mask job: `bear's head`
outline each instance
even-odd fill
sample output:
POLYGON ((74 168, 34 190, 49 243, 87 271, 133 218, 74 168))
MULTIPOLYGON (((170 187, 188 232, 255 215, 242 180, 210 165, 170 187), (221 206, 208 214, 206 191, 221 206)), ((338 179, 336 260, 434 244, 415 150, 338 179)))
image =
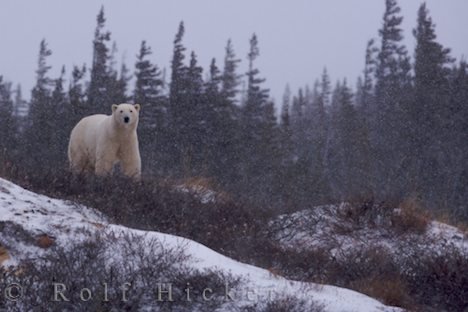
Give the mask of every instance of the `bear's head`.
POLYGON ((124 103, 119 105, 115 104, 112 105, 112 110, 113 114, 112 114, 114 121, 120 127, 132 129, 136 128, 138 124, 139 117, 140 105, 138 104, 133 105, 124 103))

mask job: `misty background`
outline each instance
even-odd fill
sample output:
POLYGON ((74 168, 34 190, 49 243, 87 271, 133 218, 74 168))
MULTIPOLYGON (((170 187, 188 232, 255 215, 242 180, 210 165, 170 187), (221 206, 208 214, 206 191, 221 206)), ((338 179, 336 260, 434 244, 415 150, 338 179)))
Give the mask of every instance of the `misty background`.
POLYGON ((468 114, 468 82, 466 61, 463 56, 467 49, 462 12, 466 12, 466 3, 457 0, 444 5, 436 1, 429 2, 385 0, 354 3, 337 1, 321 4, 305 1, 280 5, 262 1, 244 4, 177 1, 160 5, 141 2, 130 6, 120 1, 72 4, 55 1, 40 4, 29 2, 2 3, 0 19, 4 30, 1 36, 3 46, 0 71, 0 144, 2 170, 26 180, 33 175, 60 174, 68 170, 67 148, 70 131, 81 118, 90 114, 109 113, 112 103, 141 103, 142 110, 138 129, 144 179, 198 180, 239 200, 277 212, 292 211, 321 204, 347 200, 390 202, 393 207, 408 197, 416 200, 435 213, 457 219, 468 219, 468 148, 466 141, 468 114))

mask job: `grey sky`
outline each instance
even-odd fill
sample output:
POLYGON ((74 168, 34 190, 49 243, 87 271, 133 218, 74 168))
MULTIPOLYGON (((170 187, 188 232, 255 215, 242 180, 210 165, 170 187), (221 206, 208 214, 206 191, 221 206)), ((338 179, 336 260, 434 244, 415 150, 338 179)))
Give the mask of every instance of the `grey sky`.
MULTIPOLYGON (((243 60, 239 73, 245 72, 248 41, 254 31, 259 36, 260 54, 257 64, 263 77, 267 78, 265 86, 271 89, 271 94, 279 103, 286 84, 290 84, 293 90, 307 83, 311 85, 326 65, 333 81, 346 77, 353 83, 362 70, 366 43, 371 37, 377 37, 384 9, 384 0, 329 0, 325 1, 305 0, 282 1, 276 0, 238 0, 234 1, 214 0, 137 1, 111 0, 98 1, 90 0, 73 1, 57 0, 36 1, 32 0, 0 1, 0 40, 2 47, 0 62, 0 74, 10 81, 22 84, 24 96, 29 97, 34 80, 39 43, 45 37, 54 54, 48 59, 53 68, 50 74, 56 78, 62 65, 66 66, 68 79, 72 65, 91 64, 92 42, 96 16, 101 5, 104 5, 107 20, 106 24, 118 46, 118 60, 123 58, 132 71, 141 40, 145 39, 153 50, 152 60, 161 67, 169 67, 172 51, 172 43, 180 20, 184 20, 186 27, 184 43, 189 53, 192 49, 197 53, 200 64, 207 70, 211 58, 215 56, 221 68, 227 39, 231 37, 237 56, 243 60)), ((468 55, 468 0, 427 0, 427 5, 436 24, 438 39, 444 46, 452 48, 452 55, 458 59, 468 55)), ((414 41, 411 31, 415 26, 418 6, 424 1, 416 0, 399 0, 404 16, 405 41, 412 56, 414 41)))

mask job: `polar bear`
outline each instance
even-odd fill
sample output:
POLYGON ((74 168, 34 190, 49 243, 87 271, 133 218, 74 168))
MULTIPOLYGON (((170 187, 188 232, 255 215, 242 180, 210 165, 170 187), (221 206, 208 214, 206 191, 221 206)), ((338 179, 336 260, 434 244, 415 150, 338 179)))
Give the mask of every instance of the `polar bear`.
POLYGON ((71 132, 68 150, 68 156, 71 168, 73 172, 93 172, 98 175, 105 175, 111 173, 115 164, 119 161, 124 174, 139 181, 141 174, 141 161, 137 133, 137 129, 139 118, 140 104, 112 104, 112 115, 105 115, 99 114, 86 117, 80 120, 71 132))

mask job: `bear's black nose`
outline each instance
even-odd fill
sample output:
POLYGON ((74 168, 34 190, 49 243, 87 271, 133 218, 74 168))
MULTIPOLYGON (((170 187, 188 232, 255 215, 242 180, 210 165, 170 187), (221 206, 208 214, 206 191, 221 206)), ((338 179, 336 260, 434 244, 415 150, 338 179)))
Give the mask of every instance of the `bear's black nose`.
POLYGON ((129 117, 124 117, 124 122, 127 123, 131 120, 130 119, 129 117))

